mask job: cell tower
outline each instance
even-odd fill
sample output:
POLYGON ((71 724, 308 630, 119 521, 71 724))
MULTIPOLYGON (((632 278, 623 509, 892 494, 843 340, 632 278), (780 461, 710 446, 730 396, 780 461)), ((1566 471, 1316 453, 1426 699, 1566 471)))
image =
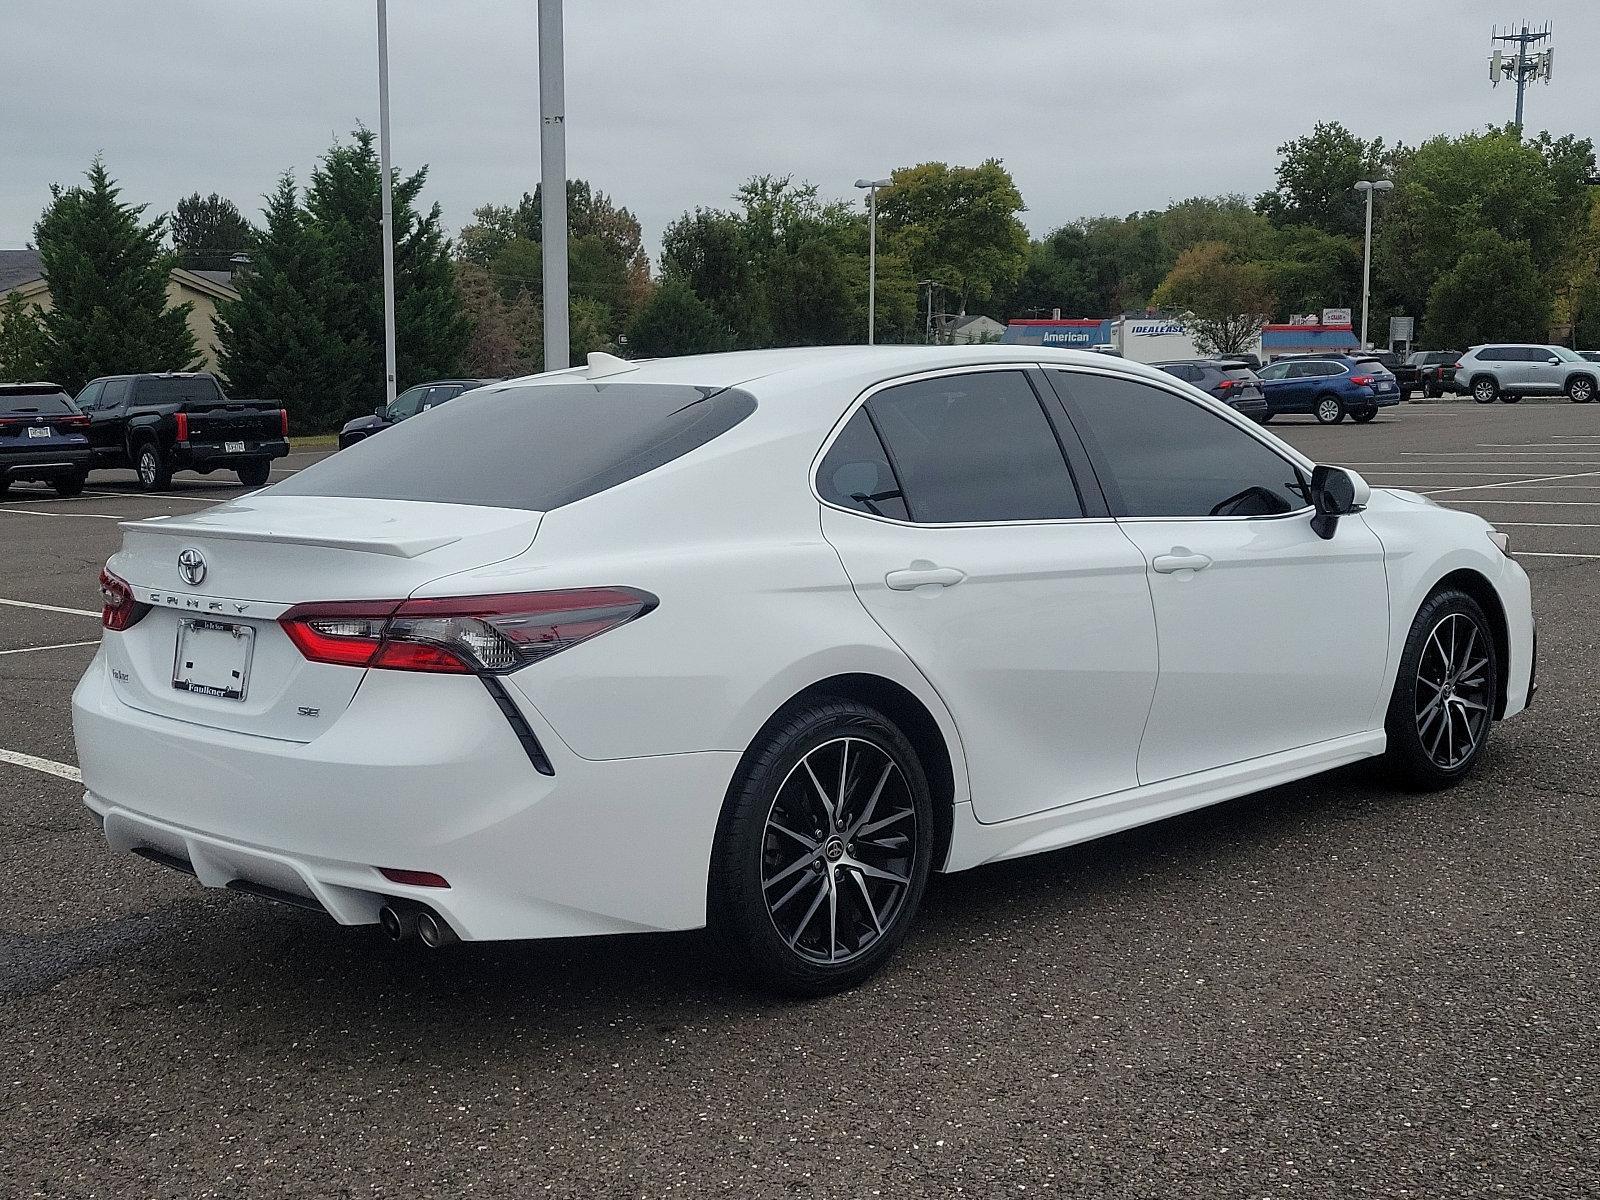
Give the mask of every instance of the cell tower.
POLYGON ((1520 135, 1523 126, 1524 96, 1527 83, 1542 79, 1547 85, 1550 81, 1554 46, 1547 46, 1540 50, 1529 49, 1552 38, 1552 24, 1548 21, 1540 28, 1531 28, 1525 21, 1514 27, 1494 27, 1491 38, 1493 50, 1489 60, 1490 83, 1496 86, 1503 79, 1516 82, 1516 104, 1515 125, 1520 135))

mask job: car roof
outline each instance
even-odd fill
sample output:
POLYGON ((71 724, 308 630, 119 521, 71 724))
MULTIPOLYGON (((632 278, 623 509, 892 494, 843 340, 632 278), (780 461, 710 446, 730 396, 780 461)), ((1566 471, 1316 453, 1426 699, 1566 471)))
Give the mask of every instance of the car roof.
POLYGON ((34 382, 0 383, 0 395, 18 396, 23 395, 51 395, 59 393, 65 393, 66 389, 56 383, 44 381, 34 382))

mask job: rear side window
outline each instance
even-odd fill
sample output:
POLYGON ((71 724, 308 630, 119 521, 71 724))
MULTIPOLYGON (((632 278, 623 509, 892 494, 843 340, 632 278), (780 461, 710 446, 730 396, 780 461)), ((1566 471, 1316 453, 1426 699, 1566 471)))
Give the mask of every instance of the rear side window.
POLYGON ((1222 416, 1173 393, 1132 380, 1090 374, 1052 371, 1050 376, 1067 401, 1076 426, 1095 457, 1096 470, 1116 516, 1133 517, 1270 516, 1303 509, 1302 481, 1295 466, 1222 416))
POLYGON ((818 469, 817 484, 819 495, 829 503, 874 515, 909 520, 909 513, 891 464, 866 409, 862 408, 854 414, 829 449, 818 469))
POLYGON ((1053 429, 1026 376, 1017 370, 953 374, 894 386, 873 395, 866 407, 887 448, 912 521, 927 523, 958 523, 1060 519, 1084 516, 1074 482, 1053 429))
POLYGON ((1374 358, 1357 359, 1355 366, 1357 370, 1369 373, 1375 373, 1379 372, 1388 373, 1388 368, 1381 360, 1374 358))
POLYGON ((149 377, 135 380, 134 397, 138 403, 167 403, 216 401, 221 399, 221 391, 216 382, 208 377, 171 378, 149 377))
POLYGON ((1477 358, 1482 361, 1514 361, 1519 357, 1513 348, 1501 347, 1487 347, 1478 352, 1477 358))
POLYGON ((280 494, 408 500, 549 511, 622 484, 707 444, 756 411, 755 398, 739 390, 656 384, 564 382, 468 392, 447 404, 311 465, 272 489, 280 494))

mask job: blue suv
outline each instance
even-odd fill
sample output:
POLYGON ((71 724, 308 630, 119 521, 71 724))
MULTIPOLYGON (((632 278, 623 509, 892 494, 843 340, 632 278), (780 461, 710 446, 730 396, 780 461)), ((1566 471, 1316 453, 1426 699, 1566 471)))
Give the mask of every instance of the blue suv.
POLYGON ((1279 414, 1313 414, 1320 423, 1331 424, 1342 422, 1347 414, 1359 424, 1373 420, 1379 408, 1399 404, 1400 394, 1396 378, 1378 359, 1363 355, 1321 355, 1278 359, 1257 373, 1268 407, 1267 421, 1279 414))

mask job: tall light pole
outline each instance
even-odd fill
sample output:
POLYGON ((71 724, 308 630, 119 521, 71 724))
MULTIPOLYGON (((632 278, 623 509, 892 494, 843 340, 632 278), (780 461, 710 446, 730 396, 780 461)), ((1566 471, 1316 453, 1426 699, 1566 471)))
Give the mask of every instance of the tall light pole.
POLYGON ((541 195, 544 367, 546 371, 568 368, 570 361, 566 175, 564 116, 563 18, 562 0, 538 0, 538 42, 541 127, 541 195))
POLYGON ((867 344, 872 345, 875 341, 875 283, 876 265, 875 242, 875 198, 877 189, 889 186, 893 180, 887 179, 872 180, 858 179, 855 183, 855 187, 868 190, 869 194, 869 304, 867 344))
POLYGON ((389 150, 390 137, 386 0, 377 0, 377 21, 380 113, 379 146, 381 181, 381 211, 386 381, 386 403, 391 403, 396 399, 397 368, 394 245, 391 172, 389 150))
POLYGON ((1370 291, 1370 274, 1374 192, 1388 192, 1394 186, 1392 181, 1384 179, 1358 181, 1354 186, 1355 190, 1365 193, 1366 203, 1362 298, 1361 349, 1368 349, 1368 322, 1370 291))

